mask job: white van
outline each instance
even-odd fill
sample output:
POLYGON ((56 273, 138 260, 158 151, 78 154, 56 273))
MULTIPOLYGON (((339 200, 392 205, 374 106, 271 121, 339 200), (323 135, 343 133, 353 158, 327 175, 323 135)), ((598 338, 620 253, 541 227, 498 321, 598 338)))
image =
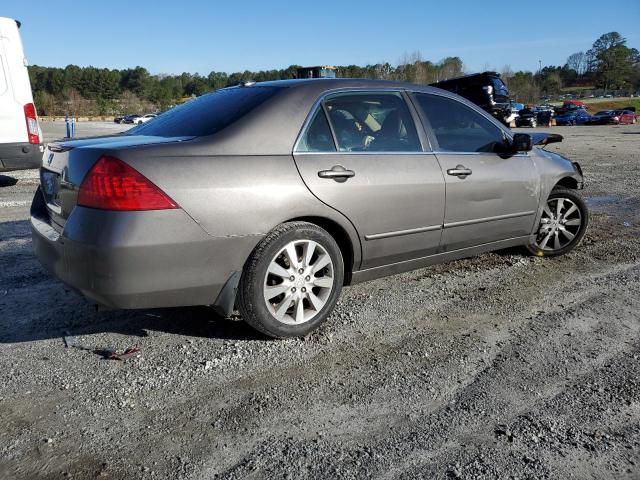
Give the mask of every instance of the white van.
POLYGON ((0 171, 35 168, 40 166, 44 149, 42 135, 39 127, 28 74, 26 61, 19 32, 20 23, 13 19, 0 17, 0 171))

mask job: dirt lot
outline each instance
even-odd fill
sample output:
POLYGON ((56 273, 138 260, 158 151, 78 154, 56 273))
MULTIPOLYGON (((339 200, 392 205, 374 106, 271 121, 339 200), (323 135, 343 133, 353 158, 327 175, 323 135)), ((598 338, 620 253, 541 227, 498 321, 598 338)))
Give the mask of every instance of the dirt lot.
POLYGON ((587 181, 585 193, 592 208, 592 222, 584 242, 574 253, 558 259, 532 258, 513 251, 485 255, 347 288, 334 315, 321 329, 305 340, 268 341, 253 332, 239 319, 223 320, 206 308, 100 313, 45 273, 31 254, 27 207, 37 181, 33 171, 0 177, 0 478, 439 478, 640 478, 640 125, 617 127, 559 127, 552 130, 567 135, 564 143, 551 147, 582 163, 587 181), (139 357, 122 362, 102 359, 90 350, 100 347, 125 348, 135 345, 142 349, 139 357), (64 333, 72 335, 77 347, 64 348, 64 333))

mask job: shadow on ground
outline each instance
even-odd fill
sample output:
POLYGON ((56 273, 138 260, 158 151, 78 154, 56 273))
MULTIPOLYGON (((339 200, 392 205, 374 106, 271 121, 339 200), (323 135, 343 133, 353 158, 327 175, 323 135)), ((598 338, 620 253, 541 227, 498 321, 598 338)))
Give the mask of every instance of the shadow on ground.
POLYGON ((208 306, 158 309, 97 311, 85 298, 46 272, 33 254, 28 220, 3 222, 0 231, 0 343, 14 343, 59 338, 65 335, 86 335, 109 332, 142 337, 147 336, 149 331, 159 331, 177 335, 240 340, 261 340, 265 338, 237 318, 225 319, 208 306))
POLYGON ((0 188, 3 187, 13 186, 17 184, 18 183, 18 179, 9 176, 3 175, 0 174, 0 188))

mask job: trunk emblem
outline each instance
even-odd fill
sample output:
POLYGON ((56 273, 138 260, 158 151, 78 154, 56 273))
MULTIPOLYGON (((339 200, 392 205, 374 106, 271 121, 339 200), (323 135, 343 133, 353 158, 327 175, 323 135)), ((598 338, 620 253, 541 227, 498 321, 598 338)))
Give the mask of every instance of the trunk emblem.
POLYGON ((51 165, 52 161, 53 161, 54 155, 52 152, 48 157, 47 161, 47 165, 51 165))

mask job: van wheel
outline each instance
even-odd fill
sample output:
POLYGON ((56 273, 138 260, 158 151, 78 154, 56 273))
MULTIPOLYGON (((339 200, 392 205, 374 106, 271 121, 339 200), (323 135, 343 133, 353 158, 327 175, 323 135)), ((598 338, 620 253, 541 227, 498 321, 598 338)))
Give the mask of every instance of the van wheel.
POLYGON ((583 238, 587 228, 589 219, 589 214, 587 206, 583 199, 576 191, 562 187, 555 187, 545 203, 534 243, 526 247, 529 252, 538 256, 558 256, 567 253, 575 248, 583 238))
POLYGON ((253 251, 244 267, 238 291, 237 305, 244 320, 254 328, 271 337, 279 338, 304 336, 319 326, 331 313, 341 292, 344 276, 343 258, 336 242, 328 232, 314 224, 299 221, 283 223, 268 234, 253 251))

